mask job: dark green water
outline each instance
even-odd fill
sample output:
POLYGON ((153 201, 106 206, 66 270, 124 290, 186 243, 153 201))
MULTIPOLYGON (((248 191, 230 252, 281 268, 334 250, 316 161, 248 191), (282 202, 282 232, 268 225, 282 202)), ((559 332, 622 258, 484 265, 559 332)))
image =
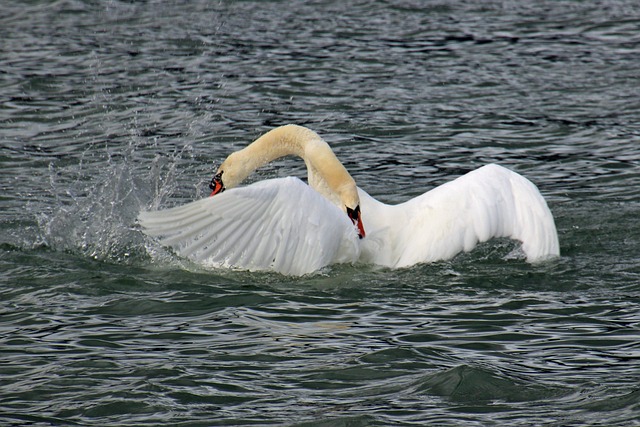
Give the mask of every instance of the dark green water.
MULTIPOLYGON (((0 13, 0 425, 160 426, 251 425, 358 426, 381 425, 640 425, 640 84, 640 7, 637 1, 559 2, 372 1, 346 2, 107 2, 75 1, 2 3, 0 13), (447 262, 392 271, 363 266, 335 266, 303 278, 232 271, 208 271, 182 261, 143 237, 134 222, 140 208, 173 206, 204 196, 216 163, 270 128, 287 122, 308 125, 328 140, 362 188, 383 201, 400 202, 489 162, 497 162, 526 176, 539 186, 556 218, 563 257, 553 262, 529 266, 509 241, 491 242, 447 262)), ((304 174, 303 163, 291 158, 261 170, 253 179, 304 174)))

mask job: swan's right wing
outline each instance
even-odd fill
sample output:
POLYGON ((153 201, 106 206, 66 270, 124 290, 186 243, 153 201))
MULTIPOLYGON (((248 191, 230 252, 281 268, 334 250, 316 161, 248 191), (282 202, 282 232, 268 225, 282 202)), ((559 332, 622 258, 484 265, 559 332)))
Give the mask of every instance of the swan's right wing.
POLYGON ((478 243, 497 237, 507 237, 520 241, 528 261, 532 262, 559 256, 559 245, 554 219, 544 199, 534 184, 519 174, 497 165, 487 165, 432 190, 396 208, 403 207, 407 216, 404 239, 404 247, 396 266, 403 266, 452 258, 459 252, 472 250, 478 243))
POLYGON ((282 178, 263 181, 244 187, 228 190, 220 194, 168 210, 140 213, 138 219, 146 235, 159 238, 161 244, 173 248, 179 255, 206 266, 245 269, 255 271, 269 270, 292 275, 300 275, 312 272, 332 263, 357 261, 359 254, 357 232, 345 213, 297 178, 282 178))

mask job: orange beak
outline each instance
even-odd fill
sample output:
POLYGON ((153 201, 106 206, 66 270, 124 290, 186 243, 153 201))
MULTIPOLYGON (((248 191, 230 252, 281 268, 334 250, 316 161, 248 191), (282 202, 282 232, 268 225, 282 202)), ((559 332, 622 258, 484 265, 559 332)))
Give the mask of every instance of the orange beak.
POLYGON ((212 191, 210 195, 210 197, 211 197, 219 193, 223 192, 225 188, 222 181, 222 172, 218 172, 212 179, 209 185, 209 186, 212 191))

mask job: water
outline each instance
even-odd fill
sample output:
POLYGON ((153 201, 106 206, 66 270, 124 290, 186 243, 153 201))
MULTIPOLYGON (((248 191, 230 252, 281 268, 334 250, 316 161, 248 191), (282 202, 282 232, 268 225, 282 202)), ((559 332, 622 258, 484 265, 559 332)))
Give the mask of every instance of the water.
MULTIPOLYGON (((158 426, 235 425, 357 426, 380 425, 640 425, 640 234, 637 218, 640 205, 640 89, 640 8, 636 1, 558 2, 371 1, 347 2, 147 2, 37 1, 2 5, 0 55, 0 425, 158 426), (385 202, 400 202, 482 165, 494 161, 526 175, 539 186, 556 218, 563 256, 557 261, 532 266, 513 256, 513 242, 490 242, 451 261, 393 271, 365 266, 335 266, 303 278, 232 271, 207 271, 181 260, 144 238, 133 221, 139 209, 172 206, 205 196, 212 171, 225 156, 274 126, 291 122, 308 126, 327 138, 361 187, 385 202)), ((289 158, 263 169, 253 179, 304 174, 302 162, 289 158)))

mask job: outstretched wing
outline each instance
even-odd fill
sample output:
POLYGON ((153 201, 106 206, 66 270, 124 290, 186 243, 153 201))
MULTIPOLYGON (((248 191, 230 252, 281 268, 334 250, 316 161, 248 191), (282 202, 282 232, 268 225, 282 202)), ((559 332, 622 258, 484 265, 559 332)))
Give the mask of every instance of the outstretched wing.
POLYGON ((178 207, 161 211, 139 213, 138 220, 145 234, 158 238, 161 244, 173 248, 179 255, 206 266, 246 269, 254 271, 269 270, 291 275, 300 275, 312 272, 332 263, 353 262, 359 258, 359 249, 357 232, 348 217, 338 208, 297 178, 280 178, 258 182, 246 187, 231 189, 212 197, 203 199, 178 207))
POLYGON ((559 245, 554 219, 544 199, 535 185, 521 175, 497 165, 487 165, 430 191, 396 208, 404 209, 406 217, 404 235, 405 246, 397 261, 396 267, 451 258, 461 251, 469 251, 479 243, 497 237, 507 237, 520 241, 528 261, 532 262, 559 256, 559 245))

